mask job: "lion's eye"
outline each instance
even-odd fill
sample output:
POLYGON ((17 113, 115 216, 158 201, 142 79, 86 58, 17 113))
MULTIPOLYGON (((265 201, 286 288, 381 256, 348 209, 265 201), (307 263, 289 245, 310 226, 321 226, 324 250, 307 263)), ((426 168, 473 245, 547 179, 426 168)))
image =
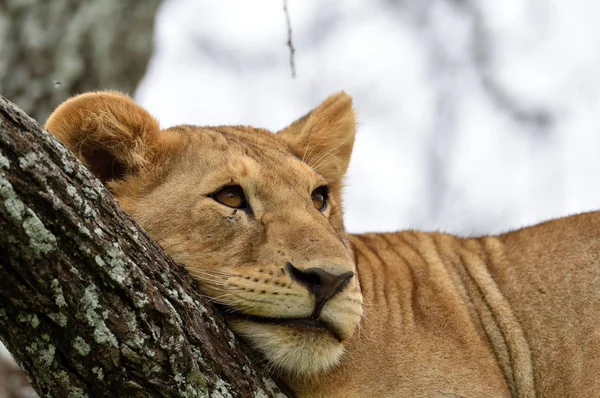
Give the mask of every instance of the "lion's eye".
POLYGON ((315 189, 311 195, 312 202, 316 209, 322 212, 326 209, 327 203, 328 194, 328 190, 327 186, 322 186, 316 189, 315 189))
POLYGON ((217 192, 212 196, 215 200, 224 205, 232 208, 241 209, 247 207, 247 202, 243 190, 240 186, 236 185, 228 186, 223 188, 217 192))

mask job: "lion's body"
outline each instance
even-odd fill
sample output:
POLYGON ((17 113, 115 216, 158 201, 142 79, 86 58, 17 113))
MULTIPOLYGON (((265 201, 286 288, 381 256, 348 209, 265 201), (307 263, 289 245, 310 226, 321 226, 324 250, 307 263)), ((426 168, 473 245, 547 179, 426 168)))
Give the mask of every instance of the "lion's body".
POLYGON ((565 218, 497 236, 465 239, 438 233, 407 232, 345 236, 342 223, 341 188, 354 140, 354 118, 349 97, 342 93, 331 97, 314 111, 277 134, 246 127, 204 127, 182 126, 160 131, 155 120, 126 97, 116 93, 91 93, 70 100, 55 111, 46 125, 102 179, 122 205, 178 262, 184 263, 203 291, 224 308, 230 327, 268 359, 272 369, 302 397, 528 397, 600 397, 600 212, 565 218))
MULTIPOLYGON (((600 391, 600 213, 588 213, 556 220, 495 237, 460 238, 444 234, 409 231, 390 234, 351 235, 365 307, 362 329, 347 346, 348 351, 340 367, 317 379, 309 396, 322 397, 531 397, 598 397, 600 391)), ((308 387, 302 383, 297 389, 308 387)))

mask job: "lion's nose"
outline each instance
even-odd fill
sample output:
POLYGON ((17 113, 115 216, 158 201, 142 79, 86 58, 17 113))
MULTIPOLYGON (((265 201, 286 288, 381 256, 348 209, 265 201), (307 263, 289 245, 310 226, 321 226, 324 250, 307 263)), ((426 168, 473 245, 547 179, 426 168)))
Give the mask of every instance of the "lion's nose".
POLYGON ((315 309, 311 317, 318 318, 323 307, 327 301, 346 287, 350 280, 355 274, 351 271, 346 272, 339 274, 332 274, 320 268, 314 267, 304 270, 300 270, 288 262, 287 266, 292 278, 298 282, 306 286, 315 296, 315 309))

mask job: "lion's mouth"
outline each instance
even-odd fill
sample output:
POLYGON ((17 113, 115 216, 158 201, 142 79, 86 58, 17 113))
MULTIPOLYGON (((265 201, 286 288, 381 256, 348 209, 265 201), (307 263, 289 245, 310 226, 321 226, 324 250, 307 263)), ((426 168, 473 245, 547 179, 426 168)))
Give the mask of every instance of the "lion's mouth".
POLYGON ((259 323, 284 326, 299 328, 313 329, 317 329, 330 332, 340 343, 342 339, 336 331, 335 328, 318 319, 310 318, 286 318, 268 317, 253 315, 242 313, 225 305, 219 304, 217 306, 220 310, 228 315, 236 318, 259 323))

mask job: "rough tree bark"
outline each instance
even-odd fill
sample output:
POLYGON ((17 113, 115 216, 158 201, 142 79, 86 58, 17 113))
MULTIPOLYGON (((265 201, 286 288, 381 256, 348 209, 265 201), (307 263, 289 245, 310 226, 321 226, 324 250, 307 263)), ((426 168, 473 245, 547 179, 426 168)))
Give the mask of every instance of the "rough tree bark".
POLYGON ((30 378, 33 386, 42 396, 58 397, 113 396, 128 397, 285 397, 267 375, 250 361, 241 349, 241 345, 226 327, 222 318, 196 289, 194 282, 180 266, 174 263, 116 203, 100 182, 96 179, 61 145, 34 121, 0 96, 0 338, 30 378))
POLYGON ((38 121, 43 121, 56 106, 70 96, 82 92, 103 89, 116 89, 132 93, 143 75, 152 51, 152 35, 155 15, 161 0, 112 0, 94 1, 72 0, 0 0, 0 91, 38 121))

